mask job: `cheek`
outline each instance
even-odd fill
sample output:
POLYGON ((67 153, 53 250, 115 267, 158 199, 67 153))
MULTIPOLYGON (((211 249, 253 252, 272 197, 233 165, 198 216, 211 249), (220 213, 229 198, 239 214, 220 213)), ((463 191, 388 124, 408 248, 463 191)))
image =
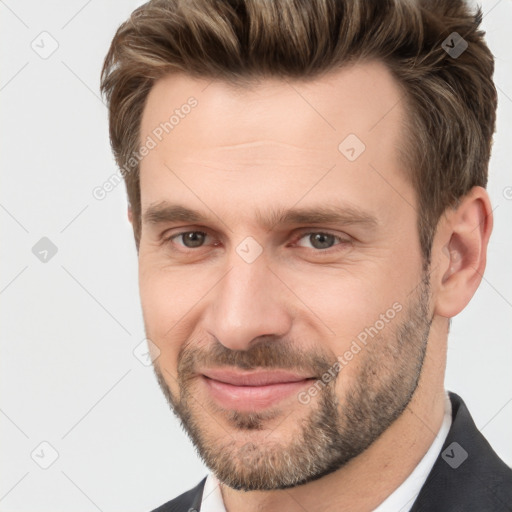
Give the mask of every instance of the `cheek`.
MULTIPOLYGON (((362 265, 355 268, 320 269, 306 273, 282 273, 290 287, 298 298, 300 310, 316 331, 326 334, 325 342, 335 355, 341 355, 347 350, 351 342, 378 322, 378 328, 382 325, 381 315, 385 316, 386 326, 390 323, 388 317, 395 317, 395 309, 400 309, 405 296, 403 292, 406 287, 399 282, 390 283, 388 279, 389 272, 379 266, 362 265)), ((298 302, 296 298, 289 299, 298 302)))
POLYGON ((179 351, 183 345, 190 337, 197 322, 194 306, 199 307, 198 302, 204 294, 204 287, 197 281, 182 271, 174 271, 164 270, 148 265, 143 261, 139 261, 139 288, 146 335, 160 349, 159 364, 167 381, 170 377, 169 373, 176 378, 177 361, 179 351))
POLYGON ((173 267, 165 264, 165 259, 161 257, 142 254, 139 258, 139 287, 142 306, 145 318, 152 329, 161 336, 179 323, 191 311, 205 293, 207 282, 205 272, 200 272, 199 268, 193 268, 173 267))

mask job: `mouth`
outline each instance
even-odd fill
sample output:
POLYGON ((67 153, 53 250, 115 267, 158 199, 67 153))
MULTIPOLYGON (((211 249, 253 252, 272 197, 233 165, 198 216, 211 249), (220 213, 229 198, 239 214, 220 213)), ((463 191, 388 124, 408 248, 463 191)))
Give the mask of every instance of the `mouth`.
POLYGON ((200 376, 213 400, 224 409, 252 412, 265 409, 297 393, 303 388, 310 385, 316 378, 306 375, 302 375, 283 370, 246 372, 224 369, 210 369, 202 372, 200 376))

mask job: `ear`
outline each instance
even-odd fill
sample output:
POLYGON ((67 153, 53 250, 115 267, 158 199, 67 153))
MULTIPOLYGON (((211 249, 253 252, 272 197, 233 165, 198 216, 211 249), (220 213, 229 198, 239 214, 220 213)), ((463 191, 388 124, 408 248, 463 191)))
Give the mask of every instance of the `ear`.
POLYGON ((130 206, 128 206, 128 210, 127 211, 128 215, 128 219, 131 224, 133 225, 133 217, 132 210, 130 206))
POLYGON ((486 262, 487 246, 493 227, 492 210, 488 194, 483 187, 473 187, 467 195, 463 197, 458 206, 453 209, 449 208, 443 215, 439 223, 433 245, 432 262, 432 268, 439 269, 434 273, 437 277, 436 288, 435 307, 434 314, 448 318, 453 317, 462 311, 472 298, 480 283, 485 270, 486 262))

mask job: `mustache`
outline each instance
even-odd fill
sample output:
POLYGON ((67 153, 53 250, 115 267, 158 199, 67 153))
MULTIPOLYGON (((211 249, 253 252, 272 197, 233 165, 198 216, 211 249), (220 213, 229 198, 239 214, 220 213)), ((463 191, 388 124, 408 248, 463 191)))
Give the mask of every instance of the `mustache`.
POLYGON ((203 344, 199 345, 184 344, 178 355, 178 375, 180 379, 186 380, 198 373, 198 368, 222 367, 226 366, 243 370, 262 369, 281 369, 308 373, 319 377, 328 370, 338 360, 334 354, 329 354, 318 348, 313 350, 301 349, 289 340, 285 340, 270 336, 261 336, 255 343, 246 350, 233 350, 228 348, 216 339, 207 345, 203 344))

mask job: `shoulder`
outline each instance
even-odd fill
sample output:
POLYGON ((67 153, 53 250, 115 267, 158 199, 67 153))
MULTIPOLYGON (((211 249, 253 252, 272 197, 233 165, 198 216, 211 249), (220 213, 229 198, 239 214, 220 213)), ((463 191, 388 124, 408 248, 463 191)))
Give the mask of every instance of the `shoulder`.
POLYGON ((410 512, 445 511, 480 512, 484 510, 496 512, 512 511, 512 470, 499 458, 483 435, 478 430, 463 400, 457 394, 449 393, 452 404, 452 426, 438 458, 410 512))
POLYGON ((203 490, 206 479, 206 476, 198 485, 182 494, 170 501, 153 510, 152 512, 199 512, 203 490))

